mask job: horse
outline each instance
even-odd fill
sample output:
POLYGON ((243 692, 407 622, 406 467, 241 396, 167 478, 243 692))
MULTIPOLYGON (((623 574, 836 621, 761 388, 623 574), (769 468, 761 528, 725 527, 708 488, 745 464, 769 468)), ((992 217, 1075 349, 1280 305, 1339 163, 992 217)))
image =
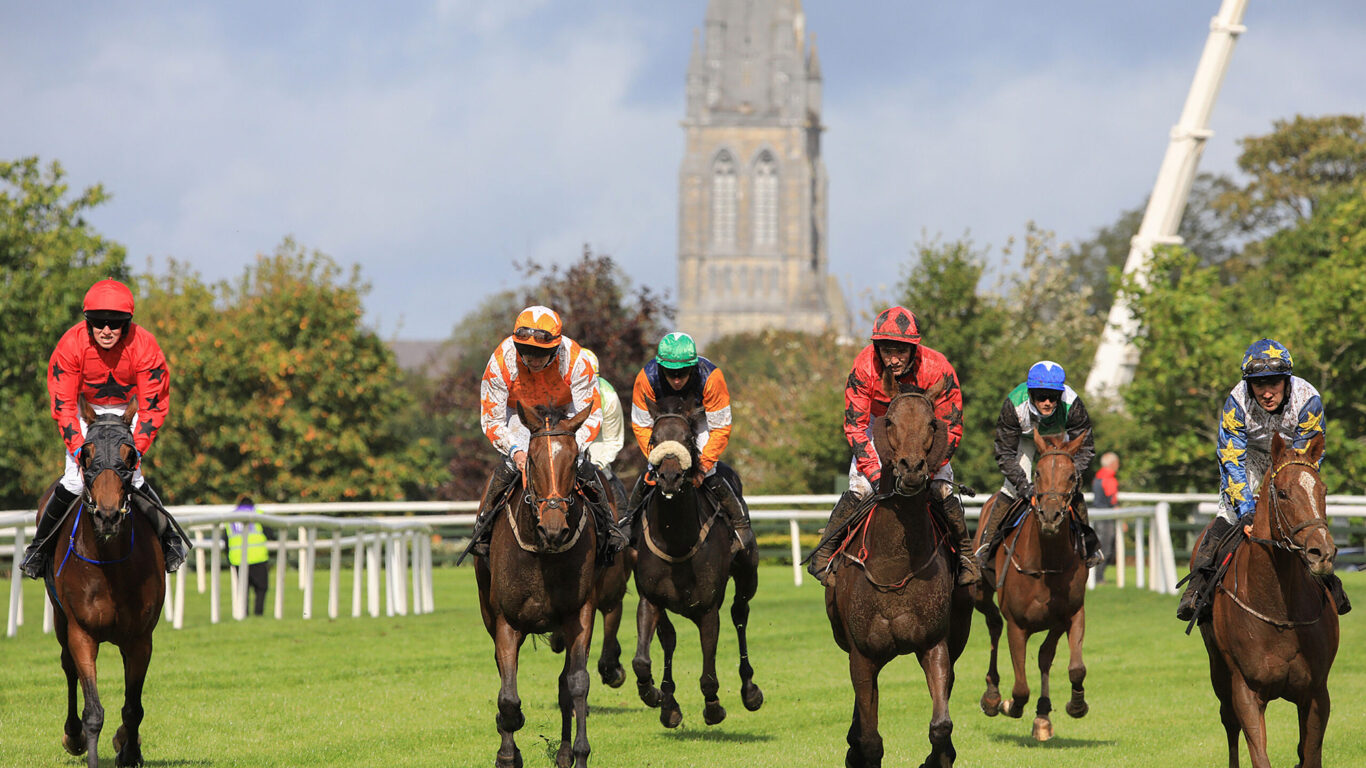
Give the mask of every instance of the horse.
MULTIPOLYGON (((142 693, 153 649, 153 632, 159 620, 165 599, 164 559, 153 526, 144 515, 131 512, 131 480, 137 458, 131 427, 138 409, 135 398, 121 414, 98 414, 82 397, 78 408, 88 428, 77 458, 83 472, 84 488, 55 533, 58 547, 44 580, 54 606, 55 634, 61 647, 61 664, 67 679, 67 713, 61 745, 72 755, 86 754, 88 768, 98 766, 98 740, 105 720, 96 681, 99 644, 109 642, 120 649, 124 665, 125 693, 121 724, 113 739, 117 766, 138 766, 143 762, 139 729, 143 718, 142 693), (83 694, 84 706, 79 719, 76 713, 77 682, 83 694)), ((52 483, 38 503, 41 511, 57 485, 52 483)))
POLYGON ((523 759, 513 737, 525 721, 516 687, 519 649, 529 633, 551 633, 567 652, 558 687, 562 724, 561 743, 555 758, 557 768, 585 768, 590 751, 586 725, 589 679, 587 664, 597 604, 597 535, 588 506, 575 492, 576 431, 591 413, 586 408, 568 419, 557 409, 538 406, 532 418, 519 403, 518 414, 524 424, 533 425, 528 443, 523 493, 516 493, 494 521, 489 556, 475 561, 482 619, 495 645, 495 657, 501 679, 496 726, 502 740, 496 758, 497 768, 520 768, 523 759), (578 725, 572 744, 569 737, 573 724, 578 725))
MULTIPOLYGON (((649 407, 654 423, 650 440, 653 488, 646 497, 641 511, 634 578, 639 598, 637 613, 637 650, 632 662, 640 698, 650 707, 660 707, 660 723, 669 729, 681 725, 683 715, 675 698, 672 665, 677 636, 668 611, 692 620, 698 626, 703 658, 703 671, 699 681, 704 700, 703 718, 707 725, 719 724, 727 715, 719 700, 716 658, 721 609, 730 578, 736 583, 730 614, 738 636, 742 704, 750 711, 758 711, 765 697, 753 680, 754 671, 749 661, 746 630, 750 602, 757 589, 758 551, 752 547, 732 556, 731 547, 733 532, 721 507, 695 486, 701 479, 694 428, 706 416, 696 404, 667 396, 649 407), (660 688, 655 688, 651 670, 650 646, 657 630, 664 653, 664 670, 660 688)), ((738 498, 743 493, 737 475, 729 475, 738 498)), ((718 471, 729 470, 718 464, 718 471)))
POLYGON ((951 766, 956 758, 948 706, 954 680, 953 666, 967 642, 971 626, 971 604, 967 588, 958 586, 943 527, 931 517, 931 480, 948 455, 947 426, 935 416, 934 404, 948 382, 942 381, 925 391, 912 386, 902 389, 887 370, 883 380, 884 391, 897 393, 890 401, 885 417, 875 424, 875 440, 884 462, 880 493, 869 497, 859 511, 869 510, 862 520, 858 514, 835 557, 856 568, 837 572, 825 591, 826 609, 836 644, 848 653, 855 703, 847 738, 846 766, 858 768, 881 766, 884 747, 878 729, 878 677, 883 667, 898 656, 914 652, 924 672, 933 703, 928 737, 932 747, 922 766, 937 768, 951 766))
POLYGON ((1298 708, 1300 738, 1297 751, 1299 768, 1321 768, 1322 744, 1331 708, 1327 680, 1339 645, 1339 623, 1335 604, 1316 577, 1332 574, 1336 548, 1325 518, 1326 489, 1317 467, 1324 450, 1324 436, 1319 432, 1300 453, 1276 434, 1271 441, 1271 462, 1262 480, 1248 539, 1232 553, 1214 594, 1211 619, 1199 625, 1209 658, 1211 682, 1220 703, 1220 716, 1226 731, 1230 768, 1239 766, 1238 733, 1243 730, 1252 764, 1257 768, 1270 766, 1266 752, 1265 707, 1270 700, 1280 698, 1293 702, 1298 708))
MULTIPOLYGON (((1033 469, 1035 494, 1022 521, 1007 535, 994 555, 996 584, 984 578, 973 590, 975 604, 985 617, 990 639, 990 652, 985 691, 979 705, 988 717, 1001 713, 1019 719, 1030 696, 1025 663, 1028 639, 1035 632, 1047 632, 1037 654, 1042 686, 1031 733, 1036 740, 1045 741, 1052 738, 1050 672, 1060 638, 1065 631, 1069 646, 1068 676, 1073 690, 1065 709, 1072 718, 1081 718, 1090 710, 1084 695, 1085 667, 1082 656, 1085 616, 1084 602, 1088 572, 1078 551, 1079 537, 1074 536, 1070 522, 1072 501, 1078 481, 1073 458, 1085 441, 1086 432, 1067 442, 1064 435, 1043 437, 1035 429, 1034 440, 1037 451, 1033 469), (1010 702, 1003 702, 999 692, 998 649, 1004 616, 1015 681, 1010 702)), ((998 491, 983 508, 982 519, 999 510, 1005 497, 998 491)))

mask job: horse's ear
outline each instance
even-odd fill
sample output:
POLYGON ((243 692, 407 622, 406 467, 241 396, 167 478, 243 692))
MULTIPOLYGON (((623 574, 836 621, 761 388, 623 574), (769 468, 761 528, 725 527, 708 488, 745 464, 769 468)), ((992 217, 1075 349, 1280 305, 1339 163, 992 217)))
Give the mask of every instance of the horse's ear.
POLYGON ((951 381, 950 377, 946 374, 927 390, 925 391, 925 395, 932 401, 937 401, 940 396, 947 390, 951 381))
POLYGON ((900 386, 890 369, 884 366, 882 371, 881 382, 884 393, 890 398, 898 394, 901 390, 900 386))
POLYGON ((1273 433, 1270 449, 1273 464, 1279 464, 1283 455, 1287 448, 1287 444, 1278 431, 1273 433))
POLYGON ((516 401, 515 409, 517 417, 526 428, 530 431, 535 431, 535 426, 533 420, 529 419, 523 407, 521 400, 520 399, 516 401))
POLYGON ((651 417, 652 421, 657 419, 660 414, 660 409, 657 400, 646 397, 645 399, 647 410, 651 417))
POLYGON ((1038 453, 1041 454, 1049 449, 1048 448, 1037 426, 1033 431, 1033 440, 1038 453))
POLYGON ((136 394, 129 402, 122 417, 123 423, 131 428, 132 423, 138 412, 138 400, 136 394))
POLYGON ((82 396, 78 396, 78 411, 81 417, 87 424, 94 421, 96 417, 92 405, 82 396))
POLYGON ((1323 432, 1318 432, 1310 439, 1303 452, 1304 458, 1311 462, 1317 463, 1321 458, 1324 453, 1325 447, 1325 438, 1323 432))
POLYGON ((567 431, 576 431, 584 423, 591 413, 591 409, 584 408, 567 420, 560 423, 558 426, 567 431))
POLYGON ((1067 442, 1064 448, 1069 454, 1075 456, 1090 434, 1091 430, 1088 428, 1071 441, 1067 442))

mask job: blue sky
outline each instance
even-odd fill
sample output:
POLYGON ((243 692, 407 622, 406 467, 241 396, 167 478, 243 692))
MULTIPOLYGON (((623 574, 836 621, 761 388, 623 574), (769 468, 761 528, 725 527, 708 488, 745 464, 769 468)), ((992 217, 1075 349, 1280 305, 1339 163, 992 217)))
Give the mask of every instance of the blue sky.
MULTIPOLYGON (((693 31, 703 20, 705 2, 611 0, 441 0, 385 3, 296 2, 59 4, 0 3, 0 157, 61 160, 74 187, 101 182, 115 197, 90 218, 102 233, 126 245, 135 269, 161 268, 168 257, 190 263, 208 280, 232 276, 287 236, 360 268, 374 288, 366 300, 368 321, 388 338, 441 338, 487 294, 521 284, 510 261, 569 262, 586 242, 616 257, 636 282, 672 291, 675 281, 677 171, 683 148, 683 82, 693 31)), ((1085 238, 1146 197, 1186 94, 1218 1, 991 3, 806 0, 807 29, 817 37, 825 79, 825 154, 830 183, 830 260, 857 312, 899 278, 922 235, 969 236, 993 255, 1031 219, 1066 240, 1085 238)), ((1274 3, 1252 0, 1213 119, 1201 170, 1234 172, 1239 137, 1268 132, 1273 120, 1297 114, 1366 113, 1366 19, 1357 2, 1274 3)))

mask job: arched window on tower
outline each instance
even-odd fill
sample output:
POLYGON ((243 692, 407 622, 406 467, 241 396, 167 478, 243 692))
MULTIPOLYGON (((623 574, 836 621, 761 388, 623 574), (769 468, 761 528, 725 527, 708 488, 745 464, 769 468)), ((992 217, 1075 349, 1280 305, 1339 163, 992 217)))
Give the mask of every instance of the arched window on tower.
POLYGON ((729 152, 722 151, 715 159, 712 172, 712 212, 713 244, 719 246, 733 246, 735 242, 736 218, 736 179, 735 164, 729 152))
POLYGON ((778 180, 776 164, 772 155, 765 150, 759 157, 756 163, 754 177, 754 221, 753 234, 755 246, 771 246, 777 243, 778 180))

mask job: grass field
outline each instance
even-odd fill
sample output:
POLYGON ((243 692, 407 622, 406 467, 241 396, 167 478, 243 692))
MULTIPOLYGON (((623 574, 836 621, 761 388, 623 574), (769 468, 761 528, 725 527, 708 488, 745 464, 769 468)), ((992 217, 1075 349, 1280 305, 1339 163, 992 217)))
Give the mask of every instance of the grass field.
MULTIPOLYGON (((149 766, 491 766, 498 744, 493 718, 498 682, 490 641, 477 614, 472 568, 437 570, 435 614, 400 618, 250 620, 209 625, 207 596, 188 594, 186 629, 159 627, 144 705, 143 751, 149 766)), ((1174 619, 1175 598, 1104 586, 1089 594, 1086 651, 1089 716, 1073 721, 1061 711, 1066 689, 1065 648, 1055 668, 1055 739, 1039 745, 1029 737, 1030 719, 985 718, 977 707, 985 669, 986 635, 980 616, 957 670, 959 682, 951 704, 959 766, 1067 767, 1141 766, 1147 768, 1224 765, 1225 747, 1202 644, 1174 619)), ((751 619, 751 656, 767 701, 758 713, 747 713, 738 700, 735 639, 726 617, 719 663, 727 721, 710 728, 702 723, 696 631, 682 624, 675 670, 685 722, 678 730, 666 731, 636 696, 628 660, 634 646, 633 596, 623 632, 629 681, 617 690, 593 680, 589 729, 595 766, 842 766, 852 698, 845 655, 832 642, 818 586, 793 587, 790 568, 764 567, 751 619)), ((59 747, 66 692, 54 637, 41 634, 41 591, 28 581, 26 623, 18 637, 0 640, 0 766, 84 766, 59 747)), ((1342 642, 1330 685, 1335 705, 1327 734, 1325 766, 1366 766, 1366 608, 1343 618, 1342 642)), ((928 696, 921 671, 912 657, 889 665, 881 679, 881 725, 888 766, 918 765, 928 750, 928 696)), ((519 688, 528 722, 517 738, 528 766, 548 766, 560 732, 554 685, 562 660, 537 640, 523 648, 519 688)), ((101 741, 101 764, 113 766, 112 739, 122 701, 121 665, 116 649, 105 645, 99 666, 106 724, 101 741)), ((1293 707, 1280 701, 1268 708, 1272 764, 1293 766, 1297 728, 1293 707)), ((1347 589, 1366 605, 1366 573, 1346 573, 1347 589)), ((299 616, 300 592, 287 595, 287 615, 299 616)), ((1037 670, 1031 660, 1031 688, 1038 694, 1037 670)), ((655 677, 663 667, 655 644, 655 677)), ((1003 689, 1011 684, 1005 655, 1003 689)))

